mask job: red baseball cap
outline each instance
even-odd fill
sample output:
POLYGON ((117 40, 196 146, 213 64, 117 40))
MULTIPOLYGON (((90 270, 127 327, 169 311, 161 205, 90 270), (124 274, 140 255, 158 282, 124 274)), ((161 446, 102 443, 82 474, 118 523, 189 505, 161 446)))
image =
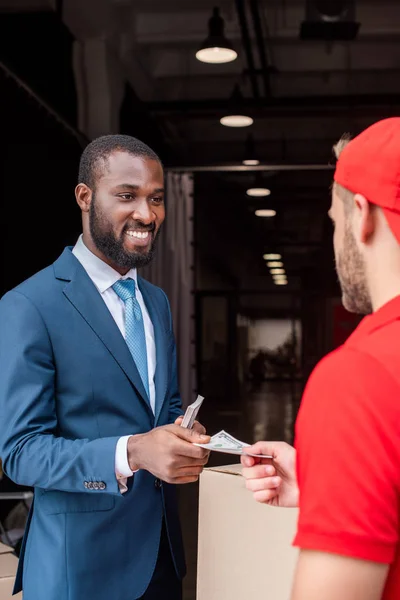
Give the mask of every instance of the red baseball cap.
POLYGON ((400 244, 400 117, 383 119, 369 127, 348 143, 340 154, 336 167, 334 178, 335 182, 354 193, 358 193, 362 195, 370 202, 382 208, 393 233, 400 244))

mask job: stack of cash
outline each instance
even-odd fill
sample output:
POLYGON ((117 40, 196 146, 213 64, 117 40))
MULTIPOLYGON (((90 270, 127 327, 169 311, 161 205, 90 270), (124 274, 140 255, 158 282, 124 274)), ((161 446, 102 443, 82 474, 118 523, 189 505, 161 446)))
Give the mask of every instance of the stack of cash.
POLYGON ((185 413, 181 426, 185 428, 191 429, 193 426, 200 408, 205 397, 198 395, 196 401, 188 407, 185 413))

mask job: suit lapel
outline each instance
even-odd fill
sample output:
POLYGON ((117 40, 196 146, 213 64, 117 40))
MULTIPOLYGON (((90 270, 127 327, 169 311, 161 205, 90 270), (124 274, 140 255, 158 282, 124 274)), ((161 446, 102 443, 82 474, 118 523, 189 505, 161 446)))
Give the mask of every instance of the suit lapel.
POLYGON ((80 263, 73 255, 69 249, 65 249, 63 254, 54 264, 55 274, 57 278, 67 282, 63 292, 70 302, 81 315, 102 342, 133 384, 139 395, 150 411, 151 411, 147 397, 141 378, 125 341, 110 312, 95 286, 80 263))
POLYGON ((154 296, 143 278, 138 278, 138 284, 151 320, 153 325, 155 338, 156 354, 155 387, 156 394, 155 411, 155 421, 156 423, 165 399, 167 389, 168 377, 168 335, 165 329, 165 324, 154 296))

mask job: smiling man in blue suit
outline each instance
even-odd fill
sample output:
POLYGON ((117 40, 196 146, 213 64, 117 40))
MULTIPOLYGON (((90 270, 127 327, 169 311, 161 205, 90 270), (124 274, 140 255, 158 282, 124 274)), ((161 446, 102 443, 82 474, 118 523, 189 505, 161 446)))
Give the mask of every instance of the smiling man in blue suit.
POLYGON ((165 216, 163 167, 157 155, 146 145, 128 136, 105 136, 90 143, 81 158, 76 198, 82 212, 83 234, 73 248, 66 248, 57 261, 5 295, 0 302, 0 452, 6 473, 14 482, 36 488, 22 548, 15 590, 23 589, 24 600, 180 600, 185 567, 174 485, 196 481, 209 455, 194 444, 209 441, 200 423, 191 431, 180 427, 181 404, 177 381, 176 353, 169 304, 163 291, 137 276, 137 269, 151 261, 158 232, 165 216))

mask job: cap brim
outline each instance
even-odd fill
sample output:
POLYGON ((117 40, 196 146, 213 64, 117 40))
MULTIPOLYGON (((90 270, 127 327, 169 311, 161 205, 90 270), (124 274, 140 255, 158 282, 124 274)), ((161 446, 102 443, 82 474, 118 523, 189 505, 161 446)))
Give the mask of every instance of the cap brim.
POLYGON ((382 208, 391 230, 394 235, 400 244, 400 213, 383 207, 382 208))

